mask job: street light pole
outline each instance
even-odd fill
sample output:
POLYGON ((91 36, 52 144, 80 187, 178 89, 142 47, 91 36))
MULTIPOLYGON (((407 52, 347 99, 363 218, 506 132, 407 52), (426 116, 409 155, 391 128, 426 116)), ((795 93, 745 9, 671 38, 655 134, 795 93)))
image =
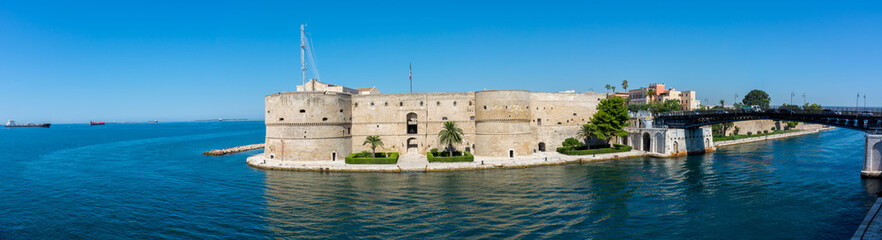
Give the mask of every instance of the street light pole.
POLYGON ((793 91, 792 90, 791 95, 790 105, 793 105, 792 100, 793 102, 793 97, 795 96, 795 92, 793 91))
POLYGON ((860 93, 857 93, 856 104, 855 112, 859 111, 858 110, 859 105, 860 93))

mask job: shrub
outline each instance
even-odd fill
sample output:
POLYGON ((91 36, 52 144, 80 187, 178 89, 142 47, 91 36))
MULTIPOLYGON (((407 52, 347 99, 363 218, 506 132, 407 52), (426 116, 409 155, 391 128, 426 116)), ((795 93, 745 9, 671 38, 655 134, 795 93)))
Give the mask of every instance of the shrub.
POLYGON ((614 147, 610 148, 588 149, 580 149, 569 147, 561 147, 557 148, 557 152, 567 155, 585 155, 598 154, 611 153, 624 152, 631 151, 632 147, 624 145, 617 144, 613 144, 614 147))
POLYGON ((432 148, 430 151, 430 152, 436 154, 436 156, 439 151, 437 148, 432 148))
POLYGON ((444 157, 437 155, 440 153, 434 152, 430 152, 426 154, 429 162, 474 162, 474 157, 471 153, 467 152, 461 152, 457 151, 451 156, 444 157))
POLYGON ((764 130, 763 133, 763 134, 767 134, 770 132, 768 130, 764 130))
POLYGON ((562 142, 562 146, 567 147, 580 147, 583 145, 581 141, 579 141, 574 138, 568 138, 564 141, 562 142))
POLYGON ((372 157, 370 152, 365 151, 365 152, 351 154, 344 159, 347 164, 396 164, 399 157, 399 155, 397 152, 385 153, 378 153, 372 157))
POLYGON ((752 134, 752 132, 748 131, 747 134, 747 136, 751 136, 752 134))

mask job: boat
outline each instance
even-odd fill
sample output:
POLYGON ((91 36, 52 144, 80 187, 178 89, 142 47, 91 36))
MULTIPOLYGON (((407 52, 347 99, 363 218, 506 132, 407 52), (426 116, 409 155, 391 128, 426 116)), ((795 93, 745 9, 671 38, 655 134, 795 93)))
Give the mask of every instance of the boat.
POLYGON ((51 124, 50 123, 36 124, 32 123, 20 124, 16 124, 15 121, 9 120, 5 126, 5 128, 49 128, 51 124))
POLYGON ((158 120, 153 120, 151 121, 147 121, 147 123, 158 123, 158 120))
POLYGON ((105 122, 98 122, 90 121, 89 125, 91 126, 96 125, 105 125, 105 122))

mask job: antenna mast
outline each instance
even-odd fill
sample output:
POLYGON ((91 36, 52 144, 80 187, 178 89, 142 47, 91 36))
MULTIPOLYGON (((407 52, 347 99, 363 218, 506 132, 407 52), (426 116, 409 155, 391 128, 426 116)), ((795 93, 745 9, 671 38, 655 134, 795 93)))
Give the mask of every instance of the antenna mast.
POLYGON ((301 32, 301 43, 300 47, 301 53, 301 59, 302 81, 302 85, 304 85, 304 91, 305 89, 305 84, 307 76, 306 77, 307 64, 306 66, 305 55, 306 41, 305 28, 306 24, 301 24, 300 28, 301 32))

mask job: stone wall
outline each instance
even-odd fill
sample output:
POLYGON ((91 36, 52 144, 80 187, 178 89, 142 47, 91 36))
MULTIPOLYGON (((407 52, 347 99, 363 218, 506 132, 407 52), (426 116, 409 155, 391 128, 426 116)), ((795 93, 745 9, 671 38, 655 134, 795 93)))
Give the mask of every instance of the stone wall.
POLYGON ((266 96, 266 142, 265 153, 271 159, 315 161, 320 160, 332 160, 341 159, 351 152, 349 131, 351 115, 350 106, 351 99, 350 94, 314 92, 285 92, 266 96))
POLYGON ((581 125, 585 124, 596 111, 596 107, 604 94, 590 93, 551 93, 510 90, 492 90, 487 91, 456 93, 416 93, 353 95, 342 93, 316 92, 290 92, 268 95, 266 99, 267 157, 285 160, 324 160, 341 159, 352 152, 369 151, 369 146, 362 144, 367 136, 380 136, 385 144, 376 151, 392 151, 404 154, 409 152, 424 154, 432 148, 443 149, 437 135, 446 121, 454 121, 464 132, 463 143, 454 146, 459 150, 471 151, 479 156, 507 157, 528 155, 541 151, 540 144, 547 151, 554 151, 565 138, 575 137, 581 125), (415 119, 416 132, 409 132, 409 116, 415 119))
MULTIPOLYGON (((747 121, 734 122, 734 126, 740 127, 739 134, 745 134, 749 132, 755 133, 762 132, 765 130, 772 131, 773 126, 776 129, 782 129, 787 125, 781 121, 767 120, 751 120, 747 121)), ((823 128, 825 125, 817 124, 809 124, 800 122, 795 129, 805 130, 818 129, 823 128)), ((734 127, 727 129, 726 136, 730 135, 734 133, 734 127)))

